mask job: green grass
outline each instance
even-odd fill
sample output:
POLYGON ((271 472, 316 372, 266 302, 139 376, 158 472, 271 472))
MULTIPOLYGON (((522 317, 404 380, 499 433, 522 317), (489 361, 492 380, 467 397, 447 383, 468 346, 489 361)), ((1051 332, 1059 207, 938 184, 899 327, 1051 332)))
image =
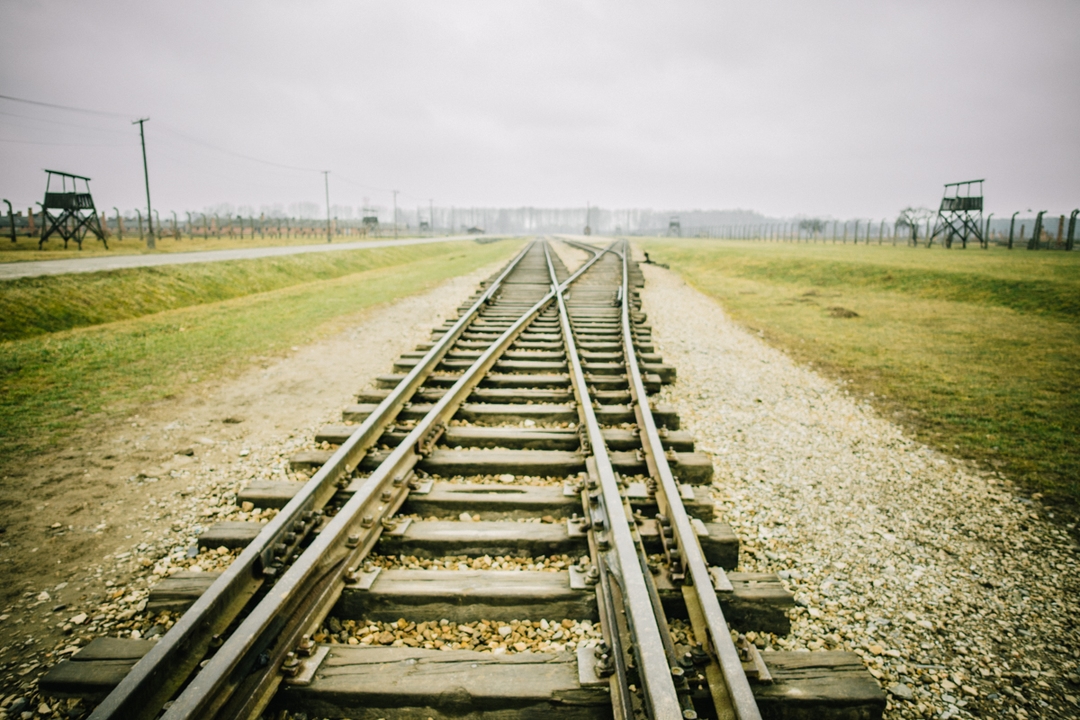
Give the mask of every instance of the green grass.
MULTIPOLYGON (((366 307, 422 291, 443 280, 508 257, 521 246, 517 241, 490 244, 460 243, 390 249, 397 264, 363 270, 331 279, 305 277, 288 287, 259 291, 250 267, 235 268, 263 261, 220 262, 205 271, 231 278, 236 271, 249 280, 246 296, 160 312, 148 316, 0 343, 0 464, 7 464, 60 440, 70 433, 95 427, 108 419, 121 416, 140 404, 172 397, 200 379, 226 376, 249 366, 253 358, 272 356, 321 337, 366 307)), ((310 257, 278 259, 274 262, 298 263, 290 268, 276 265, 262 266, 267 283, 287 271, 311 270, 310 257)))
MULTIPOLYGON (((174 253, 243 248, 326 244, 325 233, 276 237, 268 233, 255 238, 223 235, 219 237, 182 236, 179 240, 170 235, 157 238, 155 250, 147 248, 145 241, 140 241, 137 234, 127 230, 121 242, 110 236, 108 250, 93 235, 84 239, 82 251, 73 241, 65 250, 62 240, 58 240, 55 236, 46 241, 42 249, 38 249, 39 236, 18 235, 15 243, 11 243, 7 230, 6 218, 0 218, 0 262, 19 262, 104 256, 174 253)), ((334 243, 360 242, 393 239, 393 234, 384 231, 378 236, 345 235, 339 234, 334 236, 334 243)), ((398 237, 403 238, 415 236, 402 232, 398 237)))
POLYGON ((1056 252, 927 250, 922 248, 742 243, 733 241, 659 240, 642 242, 654 260, 667 263, 697 288, 719 299, 735 319, 765 333, 766 338, 798 359, 851 382, 851 387, 876 404, 883 413, 907 425, 917 437, 952 454, 974 459, 1022 482, 1030 492, 1041 492, 1073 521, 1080 512, 1080 255, 1056 252), (850 309, 858 317, 841 317, 850 309))
POLYGON ((426 256, 446 257, 458 254, 475 243, 460 242, 415 246, 393 247, 285 256, 237 261, 124 269, 94 273, 32 277, 0 282, 0 341, 19 339, 58 331, 140 317, 167 310, 219 301, 374 269, 407 263, 426 256))

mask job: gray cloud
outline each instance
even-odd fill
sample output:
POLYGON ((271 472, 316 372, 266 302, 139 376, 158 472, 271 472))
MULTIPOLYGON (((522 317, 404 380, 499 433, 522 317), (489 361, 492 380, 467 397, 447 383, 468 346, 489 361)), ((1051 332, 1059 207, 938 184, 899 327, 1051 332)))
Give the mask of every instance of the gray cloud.
MULTIPOLYGON (((851 2, 806 3, 379 3, 327 2, 147 3, 7 2, 0 10, 6 41, 0 48, 0 93, 151 118, 147 128, 154 205, 179 211, 228 202, 242 206, 322 200, 322 175, 255 163, 186 139, 286 165, 331 171, 332 203, 390 205, 389 188, 399 188, 401 204, 549 206, 752 208, 773 215, 893 216, 904 204, 936 204, 943 182, 986 176, 988 204, 998 213, 1035 206, 1063 213, 1080 203, 1076 114, 1080 107, 1080 5, 1074 2, 851 2)), ((133 207, 143 202, 137 132, 127 121, 0 103, 0 192, 23 205, 40 198, 46 166, 91 175, 99 205, 133 207)))

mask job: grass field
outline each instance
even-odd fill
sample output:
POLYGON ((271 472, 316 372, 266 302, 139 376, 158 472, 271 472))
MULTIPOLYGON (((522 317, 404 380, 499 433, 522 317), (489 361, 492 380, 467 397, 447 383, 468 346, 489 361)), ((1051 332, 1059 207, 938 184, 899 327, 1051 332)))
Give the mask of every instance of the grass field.
MULTIPOLYGON (((427 289, 436 283, 510 256, 521 242, 505 241, 491 244, 460 243, 354 252, 315 257, 307 256, 206 264, 194 275, 171 276, 173 287, 186 304, 194 287, 215 288, 228 299, 154 312, 173 301, 170 296, 141 305, 144 316, 0 343, 0 464, 15 461, 68 435, 130 412, 137 404, 168 398, 200 379, 226 376, 249 366, 253 358, 273 356, 322 336, 365 308, 427 289), (308 263, 330 259, 343 263, 346 271, 322 280, 308 263), (345 255, 361 256, 351 265, 345 255), (299 278, 283 286, 282 278, 299 278)), ((73 281, 86 283, 82 300, 92 305, 97 296, 116 298, 117 288, 152 287, 159 276, 149 268, 117 273, 102 273, 103 277, 72 276, 73 281)), ((74 289, 65 282, 56 284, 57 297, 68 298, 74 289)))
MULTIPOLYGON (((155 249, 147 249, 145 240, 139 241, 137 233, 126 232, 123 241, 117 241, 114 236, 109 238, 109 249, 105 249, 99 240, 90 236, 84 239, 82 251, 73 241, 65 250, 62 241, 53 236, 45 244, 43 250, 38 250, 38 238, 18 235, 15 244, 3 232, 6 228, 4 220, 0 218, 0 262, 14 262, 38 260, 66 259, 79 257, 186 252, 242 248, 326 244, 326 234, 277 237, 267 234, 255 238, 223 235, 219 237, 183 236, 178 240, 170 236, 157 238, 155 249)), ((335 235, 333 241, 337 243, 392 239, 394 234, 384 232, 379 236, 335 235)), ((401 239, 412 236, 406 233, 398 233, 401 239)))
POLYGON ((47 333, 144 316, 161 311, 218 301, 410 262, 425 256, 448 257, 476 247, 475 243, 460 243, 393 247, 253 259, 249 260, 125 269, 94 273, 42 276, 3 281, 0 296, 0 341, 19 339, 47 333))
POLYGON ((1080 254, 976 249, 947 251, 905 247, 770 244, 729 241, 657 239, 640 242, 654 260, 667 263, 700 290, 719 299, 731 315, 798 359, 849 382, 851 389, 912 430, 918 438, 955 455, 972 458, 1021 482, 1031 493, 1041 493, 1073 523, 1080 513, 1080 254))

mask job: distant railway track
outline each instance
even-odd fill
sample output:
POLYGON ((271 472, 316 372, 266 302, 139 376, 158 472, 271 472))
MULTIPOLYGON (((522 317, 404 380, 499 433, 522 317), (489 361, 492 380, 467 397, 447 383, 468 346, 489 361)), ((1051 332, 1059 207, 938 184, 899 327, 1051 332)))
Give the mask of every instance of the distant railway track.
POLYGON ((885 697, 856 656, 846 653, 759 653, 753 632, 787 633, 792 597, 774 575, 736 573, 738 542, 727 525, 713 521, 710 460, 697 452, 674 412, 648 398, 675 375, 656 353, 637 292, 644 282, 624 242, 601 248, 575 244, 592 257, 571 274, 545 240, 529 244, 422 347, 402 357, 377 391, 363 394, 342 415, 351 424, 324 428, 317 438, 337 449, 300 454, 292 462, 319 468, 308 482, 255 482, 236 501, 281 509, 269 523, 221 523, 199 538, 204 547, 244 547, 225 573, 168 577, 150 597, 187 609, 159 641, 95 641, 41 680, 46 696, 83 695, 95 701, 95 720, 138 718, 379 717, 500 717, 641 718, 880 717, 885 697), (520 558, 516 569, 476 569, 477 558, 520 558))

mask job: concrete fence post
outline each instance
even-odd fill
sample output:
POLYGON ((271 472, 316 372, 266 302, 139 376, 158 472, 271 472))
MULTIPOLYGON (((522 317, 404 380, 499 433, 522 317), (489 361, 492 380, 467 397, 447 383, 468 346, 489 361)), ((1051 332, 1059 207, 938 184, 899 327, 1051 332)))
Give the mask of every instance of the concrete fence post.
POLYGON ((1037 215, 1033 232, 1028 244, 1028 249, 1039 250, 1041 237, 1043 216, 1046 211, 1039 211, 1037 215))

